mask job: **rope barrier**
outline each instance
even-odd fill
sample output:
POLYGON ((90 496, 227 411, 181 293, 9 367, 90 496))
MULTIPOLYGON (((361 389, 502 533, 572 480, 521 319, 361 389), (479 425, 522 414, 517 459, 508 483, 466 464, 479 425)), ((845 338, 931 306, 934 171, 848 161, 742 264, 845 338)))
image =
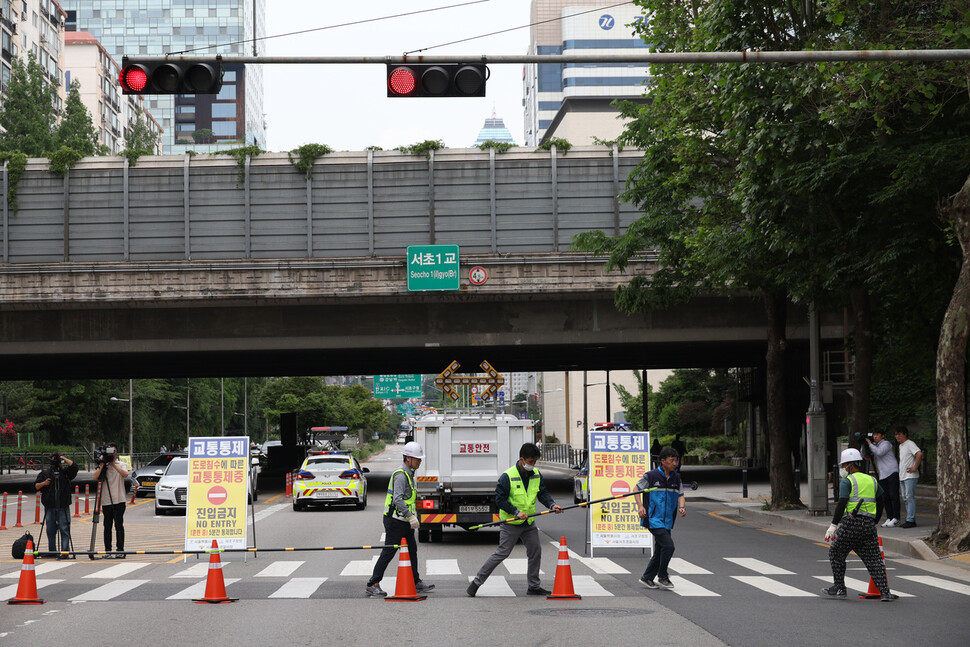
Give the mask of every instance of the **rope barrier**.
POLYGON ((33 555, 40 558, 47 558, 59 556, 84 555, 90 556, 145 555, 190 555, 194 554, 205 555, 213 553, 305 552, 320 551, 367 550, 390 548, 398 549, 402 546, 398 544, 380 545, 346 546, 261 548, 253 547, 242 549, 226 549, 220 548, 214 549, 190 550, 152 551, 137 550, 133 551, 42 551, 36 550, 32 551, 33 555))

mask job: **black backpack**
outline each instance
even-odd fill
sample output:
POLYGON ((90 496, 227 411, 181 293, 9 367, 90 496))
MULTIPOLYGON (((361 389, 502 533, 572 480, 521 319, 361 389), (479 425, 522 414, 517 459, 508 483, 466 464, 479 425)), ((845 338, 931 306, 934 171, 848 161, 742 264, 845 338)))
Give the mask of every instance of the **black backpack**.
POLYGON ((23 559, 26 551, 28 541, 33 541, 32 535, 27 531, 23 536, 13 542, 12 549, 12 556, 16 559, 23 559))

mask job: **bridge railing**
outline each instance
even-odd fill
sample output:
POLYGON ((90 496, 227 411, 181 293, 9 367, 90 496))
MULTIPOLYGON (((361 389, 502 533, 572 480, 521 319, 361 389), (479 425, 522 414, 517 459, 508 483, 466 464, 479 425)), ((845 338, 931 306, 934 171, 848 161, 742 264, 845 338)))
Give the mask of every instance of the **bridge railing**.
POLYGON ((407 245, 459 244, 463 253, 526 253, 567 251, 574 234, 594 229, 618 234, 639 216, 636 207, 618 200, 628 176, 643 155, 638 151, 597 146, 572 148, 568 153, 523 148, 497 154, 494 149, 445 149, 432 152, 427 158, 394 151, 339 152, 319 158, 306 176, 295 168, 286 154, 267 153, 238 162, 228 155, 144 156, 132 167, 124 157, 85 157, 63 177, 49 172, 47 159, 31 159, 18 179, 3 165, 4 192, 15 182, 16 210, 4 199, 2 230, 3 263, 384 257, 402 257, 407 245))

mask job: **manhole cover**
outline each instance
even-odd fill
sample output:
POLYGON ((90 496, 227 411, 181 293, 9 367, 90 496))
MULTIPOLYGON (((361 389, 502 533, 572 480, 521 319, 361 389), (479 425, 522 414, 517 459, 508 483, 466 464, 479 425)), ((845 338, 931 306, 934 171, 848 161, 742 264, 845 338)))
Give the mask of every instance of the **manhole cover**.
POLYGON ((542 616, 556 616, 560 617, 567 616, 587 617, 591 616, 598 617, 626 617, 636 615, 643 615, 652 613, 652 611, 644 609, 627 609, 617 608, 595 609, 590 608, 582 609, 570 609, 542 609, 530 611, 530 614, 542 616))

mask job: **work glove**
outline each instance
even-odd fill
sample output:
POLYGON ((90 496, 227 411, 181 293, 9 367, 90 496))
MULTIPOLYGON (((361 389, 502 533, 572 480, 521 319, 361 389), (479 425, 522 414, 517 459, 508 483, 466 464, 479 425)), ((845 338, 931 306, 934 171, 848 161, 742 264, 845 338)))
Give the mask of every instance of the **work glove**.
POLYGON ((824 537, 825 541, 829 541, 835 537, 837 530, 837 526, 834 524, 830 524, 828 528, 825 533, 824 537))
POLYGON ((415 530, 419 529, 420 525, 420 521, 416 515, 412 515, 409 519, 409 523, 411 528, 415 530))

